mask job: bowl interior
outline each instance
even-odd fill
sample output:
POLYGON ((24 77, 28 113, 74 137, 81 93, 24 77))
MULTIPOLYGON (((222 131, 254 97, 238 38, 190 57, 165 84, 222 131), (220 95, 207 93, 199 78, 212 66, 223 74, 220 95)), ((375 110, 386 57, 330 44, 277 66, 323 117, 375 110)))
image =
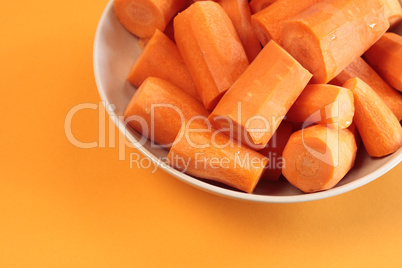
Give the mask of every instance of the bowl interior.
MULTIPOLYGON (((94 69, 97 86, 101 98, 104 102, 109 114, 118 128, 136 148, 166 171, 179 179, 196 187, 213 193, 233 198, 262 202, 276 202, 283 203, 300 202, 320 199, 346 192, 361 186, 377 178, 399 163, 402 159, 402 149, 389 156, 375 159, 368 156, 364 149, 360 148, 355 166, 341 182, 334 188, 326 191, 309 194, 305 194, 291 185, 282 177, 279 182, 260 182, 253 194, 244 193, 218 183, 197 179, 182 173, 168 166, 163 162, 163 158, 167 156, 167 150, 152 145, 149 141, 143 142, 144 138, 138 133, 124 124, 123 115, 124 111, 136 89, 126 79, 129 70, 142 50, 138 45, 138 39, 123 28, 116 18, 113 9, 113 1, 110 0, 100 20, 94 42, 94 69)), ((395 31, 402 34, 402 24, 395 31)))

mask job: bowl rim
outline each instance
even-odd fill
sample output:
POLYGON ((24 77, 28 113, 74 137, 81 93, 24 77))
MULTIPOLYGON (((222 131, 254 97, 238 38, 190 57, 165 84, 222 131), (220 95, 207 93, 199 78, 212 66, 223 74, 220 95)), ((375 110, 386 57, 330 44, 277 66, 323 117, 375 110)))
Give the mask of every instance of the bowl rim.
MULTIPOLYGON (((263 203, 295 203, 319 200, 339 195, 350 191, 360 187, 378 178, 390 170, 402 161, 402 151, 395 152, 397 155, 376 170, 357 180, 328 190, 309 194, 303 193, 299 195, 289 195, 279 196, 251 194, 232 190, 213 185, 185 174, 169 166, 164 162, 153 154, 143 146, 135 146, 137 150, 159 167, 169 174, 186 183, 204 191, 221 196, 238 200, 242 200, 263 203)), ((106 108, 111 104, 107 99, 99 71, 98 56, 98 45, 100 41, 101 35, 100 31, 107 18, 107 14, 113 6, 113 0, 109 0, 103 11, 97 26, 94 39, 93 52, 93 67, 95 80, 98 92, 103 104, 106 108)), ((121 121, 117 121, 118 116, 112 111, 106 109, 113 122, 128 141, 134 145, 138 144, 138 140, 126 129, 125 124, 121 121)))

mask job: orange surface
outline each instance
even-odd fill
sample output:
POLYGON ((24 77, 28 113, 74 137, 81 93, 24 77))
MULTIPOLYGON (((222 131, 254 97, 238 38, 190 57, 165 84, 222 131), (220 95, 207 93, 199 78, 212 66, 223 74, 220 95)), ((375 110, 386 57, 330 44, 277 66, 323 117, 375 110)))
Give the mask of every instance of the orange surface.
MULTIPOLYGON (((159 170, 130 168, 129 161, 118 161, 118 148, 112 148, 106 139, 106 148, 78 149, 68 141, 64 132, 64 120, 69 110, 79 103, 92 103, 97 106, 99 101, 92 70, 92 44, 97 23, 107 1, 23 1, 3 1, 0 19, 0 82, 1 94, 0 117, 0 267, 177 267, 272 267, 281 265, 291 267, 347 266, 352 267, 401 267, 400 251, 402 244, 402 164, 374 182, 348 193, 325 200, 296 204, 259 204, 226 199, 203 192, 185 184, 159 170)), ((80 111, 73 119, 73 133, 78 139, 88 142, 98 140, 98 111, 88 109, 80 111)), ((127 154, 137 151, 130 149, 127 154)))

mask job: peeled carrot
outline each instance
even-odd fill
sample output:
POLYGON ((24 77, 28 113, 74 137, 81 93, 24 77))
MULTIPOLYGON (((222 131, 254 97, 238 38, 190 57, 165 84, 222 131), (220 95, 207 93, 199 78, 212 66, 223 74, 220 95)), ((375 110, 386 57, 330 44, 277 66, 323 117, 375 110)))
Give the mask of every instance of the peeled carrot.
POLYGON ((364 55, 364 57, 369 64, 376 70, 387 83, 396 89, 402 92, 402 37, 394 33, 389 32, 384 34, 364 55))
POLYGON ((278 0, 251 0, 250 3, 249 3, 252 14, 254 14, 264 9, 270 5, 277 1, 278 0))
POLYGON ((196 99, 200 99, 190 74, 175 44, 166 36, 157 29, 154 34, 147 44, 142 52, 130 70, 127 80, 137 88, 149 77, 157 77, 172 83, 196 99))
POLYGON ((280 125, 264 149, 257 151, 261 154, 267 157, 269 161, 263 174, 261 179, 276 181, 279 179, 282 173, 282 168, 285 163, 284 163, 282 155, 284 149, 292 133, 292 124, 288 123, 289 122, 282 121, 280 125))
POLYGON ((171 19, 183 8, 187 1, 188 0, 114 0, 114 6, 116 17, 125 28, 135 35, 141 38, 151 37, 157 28, 162 32, 171 19))
POLYGON ((173 145, 170 150, 167 159, 167 163, 171 166, 183 172, 196 177, 220 182, 243 191, 250 193, 254 190, 268 161, 264 156, 246 147, 240 145, 235 142, 228 136, 214 129, 205 121, 194 120, 182 126, 173 145))
POLYGON ((185 121, 197 116, 207 117, 209 113, 200 102, 177 87, 170 83, 161 79, 153 77, 148 77, 137 90, 127 107, 124 114, 125 121, 135 130, 154 142, 163 146, 168 149, 174 141, 179 131, 181 126, 185 121))
POLYGON ((249 62, 252 62, 261 50, 261 45, 257 37, 251 24, 251 14, 248 2, 247 0, 220 0, 219 3, 228 15, 231 20, 242 43, 247 56, 249 62))
POLYGON ((307 69, 313 74, 312 83, 326 83, 337 75, 355 59, 360 56, 385 33, 389 26, 389 22, 384 13, 384 6, 381 0, 368 0, 364 1, 356 0, 323 0, 289 20, 283 23, 281 34, 281 38, 283 43, 283 47, 307 69))
POLYGON ((273 4, 258 12, 252 15, 252 24, 259 39, 262 44, 265 45, 272 39, 278 43, 282 44, 281 36, 281 32, 282 26, 284 21, 300 13, 320 1, 321 0, 305 0, 301 1, 289 0, 276 0, 273 4))
POLYGON ((231 20, 220 5, 211 1, 197 2, 175 17, 174 22, 175 39, 180 52, 189 70, 204 105, 208 110, 212 110, 223 95, 240 75, 248 66, 248 59, 231 20))
POLYGON ((381 98, 391 110, 395 115, 399 121, 402 120, 402 95, 387 84, 361 57, 358 57, 329 83, 336 85, 341 86, 348 80, 355 77, 359 78, 370 86, 381 98))
POLYGON ((390 24, 390 29, 394 28, 397 25, 402 22, 402 10, 400 2, 397 0, 382 0, 382 1, 384 4, 385 12, 390 24))
POLYGON ((303 122, 307 124, 317 123, 326 125, 330 124, 334 124, 342 129, 349 127, 353 120, 354 113, 353 94, 351 91, 345 88, 326 84, 311 84, 306 87, 296 101, 292 106, 286 116, 286 120, 293 122, 303 122))
POLYGON ((343 86, 350 89, 354 93, 355 111, 355 115, 354 119, 366 150, 370 156, 377 157, 381 157, 392 153, 398 150, 402 145, 402 128, 394 114, 391 111, 371 87, 358 78, 352 78, 346 82, 343 86))
POLYGON ((354 164, 357 149, 354 136, 348 129, 333 129, 320 125, 316 125, 296 132, 292 134, 283 152, 284 165, 282 173, 290 183, 304 192, 309 193, 330 189, 336 185, 347 173, 352 168, 354 164))
POLYGON ((220 129, 236 139, 255 149, 261 149, 265 147, 291 106, 296 100, 310 79, 312 75, 305 69, 283 49, 273 41, 270 41, 257 57, 223 97, 211 114, 209 118, 215 128, 220 129))
POLYGON ((359 147, 361 143, 361 138, 356 125, 355 122, 351 122, 353 123, 348 127, 348 130, 352 132, 354 134, 357 147, 359 148, 359 147))

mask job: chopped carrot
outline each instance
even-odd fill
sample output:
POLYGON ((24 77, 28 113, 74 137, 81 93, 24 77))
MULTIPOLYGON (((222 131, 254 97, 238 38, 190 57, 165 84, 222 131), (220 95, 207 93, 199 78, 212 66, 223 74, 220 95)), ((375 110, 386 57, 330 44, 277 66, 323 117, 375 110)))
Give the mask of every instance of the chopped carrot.
POLYGON ((280 125, 264 149, 257 151, 261 154, 267 157, 269 161, 263 174, 261 179, 275 181, 279 179, 282 173, 282 168, 284 164, 282 154, 285 147, 292 133, 292 124, 288 123, 289 122, 282 121, 280 125))
POLYGON ((341 86, 348 80, 355 77, 359 78, 370 86, 381 98, 395 115, 399 121, 402 120, 402 95, 387 84, 361 57, 358 57, 329 83, 336 85, 341 86))
POLYGON ((261 149, 265 147, 291 106, 296 100, 310 79, 312 75, 304 68, 282 48, 273 41, 270 41, 257 57, 223 97, 211 114, 209 118, 215 128, 221 129, 236 139, 255 149, 261 149))
POLYGON ((241 41, 248 58, 249 62, 252 62, 261 50, 261 45, 257 37, 251 24, 251 14, 249 6, 247 0, 220 0, 219 3, 231 19, 241 41))
POLYGON ((124 116, 125 120, 131 127, 144 136, 158 144, 163 146, 168 149, 175 139, 181 127, 185 120, 189 120, 196 116, 201 116, 206 118, 209 114, 202 104, 191 96, 172 84, 159 78, 149 77, 140 86, 132 98, 125 111, 124 116))
POLYGON ((382 1, 384 4, 385 12, 390 24, 390 29, 394 28, 397 25, 402 22, 402 10, 400 2, 397 0, 382 0, 382 1))
POLYGON ((379 0, 368 0, 364 1, 356 0, 323 0, 289 20, 283 23, 281 34, 281 38, 283 43, 283 47, 303 65, 307 69, 313 74, 312 83, 326 83, 335 77, 355 59, 360 56, 385 33, 389 26, 388 20, 385 16, 383 3, 379 0))
POLYGON ((244 146, 239 145, 228 136, 212 128, 206 121, 194 120, 182 126, 173 145, 170 150, 167 159, 167 163, 171 166, 183 172, 196 177, 220 182, 243 191, 250 193, 254 190, 269 160, 262 155, 244 146))
POLYGON ((196 99, 200 99, 190 74, 175 44, 166 36, 157 29, 154 34, 147 44, 142 52, 130 70, 127 80, 137 88, 149 77, 157 77, 172 83, 196 99), (160 67, 162 62, 165 67, 160 67))
POLYGON ((359 147, 361 143, 361 138, 359 133, 355 122, 353 121, 351 125, 348 128, 348 130, 352 132, 354 134, 357 147, 359 148, 359 147))
POLYGON ((284 21, 300 13, 320 1, 321 0, 305 0, 301 1, 289 0, 278 0, 271 5, 260 11, 252 15, 252 24, 259 39, 262 44, 265 45, 272 39, 278 43, 278 44, 282 44, 281 36, 281 32, 282 26, 284 21))
POLYGON ((310 193, 329 189, 335 186, 346 174, 353 167, 356 155, 357 148, 354 136, 348 129, 333 129, 320 125, 316 125, 296 132, 292 134, 283 152, 284 167, 282 172, 286 179, 293 185, 306 193, 310 193))
POLYGON ((352 78, 346 82, 343 86, 350 89, 354 93, 355 111, 355 115, 354 119, 366 150, 370 156, 377 157, 381 157, 392 153, 398 150, 402 145, 402 128, 395 116, 387 106, 375 92, 371 87, 358 78, 352 78))
POLYGON ((188 0, 114 0, 114 6, 116 17, 126 29, 135 35, 141 38, 148 38, 152 36, 156 29, 163 31, 171 19, 183 8, 187 1, 188 0))
POLYGON ((364 55, 364 57, 369 64, 373 67, 387 83, 396 89, 402 92, 402 37, 394 33, 388 33, 384 34, 364 55))
POLYGON ((264 9, 270 5, 277 1, 278 0, 251 0, 250 3, 249 3, 252 14, 254 14, 264 9))
POLYGON ((306 87, 286 115, 286 120, 293 122, 303 122, 307 124, 317 123, 326 125, 329 124, 334 124, 342 129, 349 127, 353 120, 354 110, 353 97, 353 93, 349 90, 345 88, 332 85, 322 84, 311 84, 306 87))
POLYGON ((175 39, 180 52, 189 70, 204 105, 208 110, 212 110, 223 95, 248 66, 248 59, 231 20, 220 5, 211 1, 201 1, 193 4, 184 11, 175 17, 174 21, 175 39))

